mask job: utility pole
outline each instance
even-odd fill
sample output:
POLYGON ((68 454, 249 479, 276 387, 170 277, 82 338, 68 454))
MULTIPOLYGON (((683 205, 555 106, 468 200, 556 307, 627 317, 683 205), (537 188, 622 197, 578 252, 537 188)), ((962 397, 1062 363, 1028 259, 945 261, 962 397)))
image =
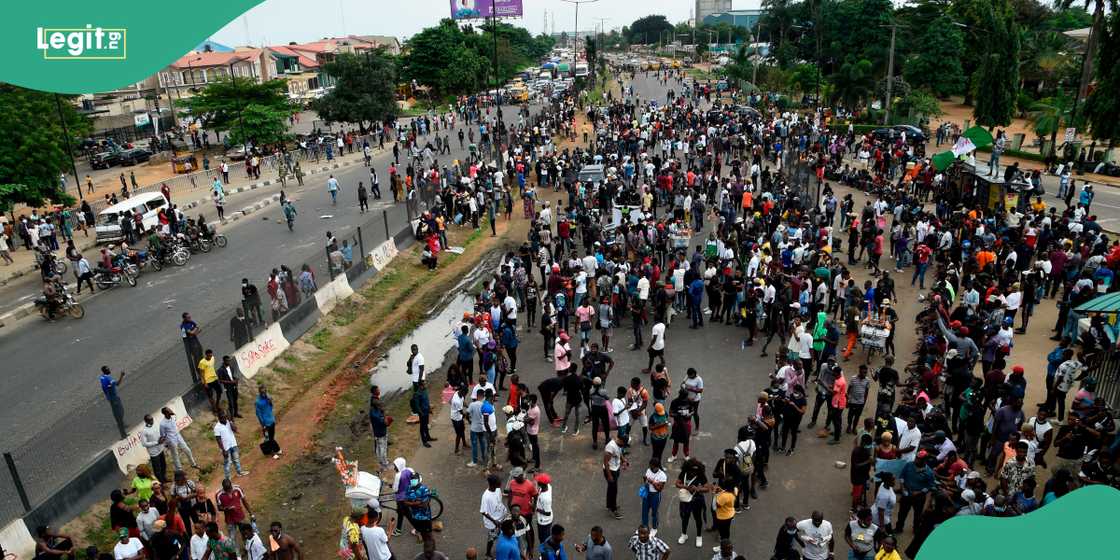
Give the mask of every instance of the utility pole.
POLYGON ((883 27, 890 27, 891 34, 888 63, 887 84, 884 118, 883 125, 889 125, 891 108, 891 104, 893 93, 893 79, 894 57, 895 43, 897 24, 891 24, 883 27))
POLYGON ((579 9, 580 5, 597 2, 599 0, 562 0, 565 2, 575 5, 575 32, 573 46, 572 63, 570 71, 571 71, 573 78, 575 74, 575 66, 577 62, 578 56, 579 37, 578 20, 579 9))
MULTIPOLYGON (((60 123, 62 128, 67 151, 70 158, 71 168, 76 184, 79 199, 84 200, 82 192, 82 187, 78 173, 75 165, 70 136, 63 112, 59 94, 55 93, 54 95, 60 123)), ((64 194, 67 186, 63 185, 64 194)))

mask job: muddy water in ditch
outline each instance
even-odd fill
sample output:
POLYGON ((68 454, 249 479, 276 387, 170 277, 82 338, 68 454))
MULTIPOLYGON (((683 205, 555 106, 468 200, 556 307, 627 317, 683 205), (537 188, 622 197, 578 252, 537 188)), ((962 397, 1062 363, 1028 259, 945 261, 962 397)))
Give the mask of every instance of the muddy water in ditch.
POLYGON ((494 270, 500 254, 494 253, 487 256, 428 312, 428 319, 385 353, 372 368, 368 368, 370 385, 378 385, 383 395, 388 396, 411 387, 406 368, 412 344, 416 344, 425 361, 425 371, 429 373, 441 369, 448 351, 456 345, 453 330, 459 323, 464 312, 473 310, 474 297, 466 292, 480 279, 494 270))

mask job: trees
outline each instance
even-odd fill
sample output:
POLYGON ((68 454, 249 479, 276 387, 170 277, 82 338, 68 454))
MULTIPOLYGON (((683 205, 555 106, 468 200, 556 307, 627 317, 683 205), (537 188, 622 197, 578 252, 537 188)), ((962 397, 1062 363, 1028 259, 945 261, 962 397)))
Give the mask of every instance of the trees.
MULTIPOLYGON (((462 29, 451 19, 443 19, 438 26, 426 28, 410 38, 406 43, 404 52, 399 59, 401 77, 431 88, 436 97, 476 92, 488 80, 494 80, 493 58, 494 54, 494 29, 488 22, 478 29, 468 26, 462 29)), ((497 26, 498 48, 497 81, 504 82, 520 69, 548 53, 556 42, 551 37, 543 35, 532 37, 526 29, 499 22, 497 26)))
POLYGON ((994 0, 985 14, 984 32, 986 37, 985 45, 988 50, 987 54, 982 57, 976 79, 976 88, 977 96, 973 114, 978 124, 990 128, 1009 125, 1014 114, 1019 88, 1019 61, 1020 37, 1017 24, 1012 18, 1011 10, 1008 0, 994 0))
POLYGON ((1096 74, 1097 78, 1096 86, 1087 99, 1084 110, 1084 115, 1089 124, 1093 137, 1113 145, 1120 139, 1120 81, 1120 70, 1115 63, 1120 59, 1120 12, 1113 10, 1101 28, 1096 74))
POLYGON ((790 84, 797 92, 806 93, 814 91, 822 82, 820 71, 816 65, 812 64, 799 64, 792 69, 792 73, 790 77, 790 84))
POLYGON ((1060 93, 1059 95, 1041 100, 1028 107, 1028 119, 1033 126, 1034 131, 1040 140, 1049 136, 1051 150, 1053 150, 1057 132, 1067 126, 1072 116, 1072 99, 1064 93, 1060 93))
POLYGON ((929 23, 920 39, 921 48, 905 61, 903 68, 903 75, 908 82, 916 87, 925 87, 933 94, 942 98, 961 92, 965 84, 965 78, 960 58, 961 53, 964 49, 964 36, 960 29, 947 16, 942 16, 929 23))
POLYGON ((336 85, 328 94, 312 103, 313 108, 325 121, 357 123, 364 132, 375 123, 385 122, 398 114, 398 107, 395 97, 395 89, 397 81, 395 62, 382 48, 362 55, 343 53, 324 66, 324 71, 336 79, 336 85))
MULTIPOLYGON (((59 107, 53 94, 0 83, 0 143, 5 149, 0 150, 0 211, 8 211, 17 202, 39 207, 46 199, 69 204, 73 200, 63 193, 59 184, 59 174, 71 170, 71 165, 59 116, 59 107)), ((61 102, 62 113, 72 137, 71 142, 76 143, 74 139, 88 133, 91 128, 88 119, 78 113, 70 102, 61 102)))
POLYGON ((832 96, 834 101, 838 100, 842 102, 845 108, 852 110, 856 109, 860 103, 872 93, 875 83, 872 64, 868 59, 862 59, 856 60, 850 56, 830 78, 833 87, 832 96))
POLYGON ((651 15, 640 18, 632 23, 629 28, 629 34, 626 38, 630 44, 656 44, 665 33, 672 34, 674 26, 668 22, 666 17, 662 15, 651 15))
POLYGON ((234 78, 210 83, 192 98, 183 100, 192 115, 200 119, 204 128, 220 132, 227 132, 230 142, 236 144, 249 143, 255 145, 265 145, 284 141, 288 136, 286 120, 299 109, 288 99, 286 82, 282 79, 258 83, 249 78, 234 78))

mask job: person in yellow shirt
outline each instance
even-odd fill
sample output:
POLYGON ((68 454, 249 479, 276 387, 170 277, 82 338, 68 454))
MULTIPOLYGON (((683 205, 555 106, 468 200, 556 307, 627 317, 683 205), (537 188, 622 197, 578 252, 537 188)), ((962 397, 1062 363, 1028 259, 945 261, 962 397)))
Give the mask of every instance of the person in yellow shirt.
POLYGON ((882 540, 879 551, 875 555, 874 560, 901 560, 901 556, 897 551, 895 538, 891 536, 887 536, 882 540))
MULTIPOLYGON (((714 524, 719 533, 720 541, 730 539, 730 531, 731 523, 735 515, 735 495, 733 491, 736 482, 729 478, 721 480, 716 494, 714 498, 715 509, 714 524)), ((713 551, 718 552, 720 547, 716 546, 713 551)))
POLYGON ((217 376, 215 364, 216 360, 212 350, 207 348, 204 356, 199 362, 197 367, 210 404, 213 410, 218 410, 220 403, 222 392, 222 388, 217 376))

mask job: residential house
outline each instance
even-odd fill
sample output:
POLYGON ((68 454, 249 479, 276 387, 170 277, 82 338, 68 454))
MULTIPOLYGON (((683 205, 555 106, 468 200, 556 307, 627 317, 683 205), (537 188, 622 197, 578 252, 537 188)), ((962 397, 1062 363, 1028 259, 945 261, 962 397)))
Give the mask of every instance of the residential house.
POLYGON ((238 48, 230 52, 191 52, 178 59, 158 74, 159 85, 177 98, 193 95, 194 91, 203 87, 210 83, 226 79, 231 75, 238 78, 251 78, 259 83, 272 78, 266 62, 267 54, 266 49, 250 48, 238 48))
POLYGON ((271 60, 268 69, 272 77, 287 80, 288 96, 294 100, 303 102, 312 99, 322 91, 320 80, 320 65, 314 57, 310 56, 304 51, 296 50, 296 44, 265 47, 271 60))

